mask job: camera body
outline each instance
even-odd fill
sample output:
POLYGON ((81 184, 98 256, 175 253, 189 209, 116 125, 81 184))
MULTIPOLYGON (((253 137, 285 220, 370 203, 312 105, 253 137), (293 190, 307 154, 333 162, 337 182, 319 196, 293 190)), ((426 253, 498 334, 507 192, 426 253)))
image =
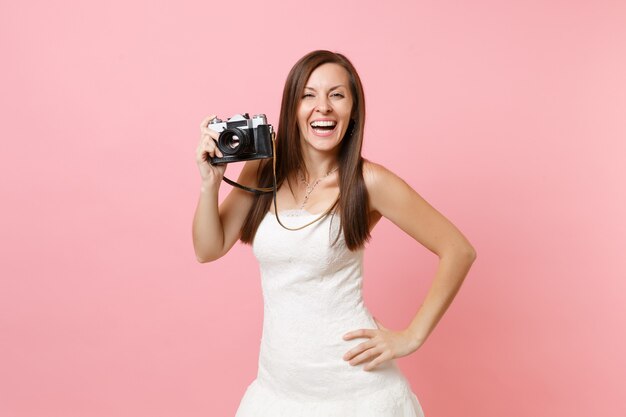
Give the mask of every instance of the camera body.
POLYGON ((268 124, 265 114, 258 114, 250 118, 247 112, 242 114, 237 114, 225 121, 216 118, 210 121, 208 125, 209 128, 219 133, 217 144, 218 149, 222 152, 223 157, 217 157, 211 158, 211 164, 219 164, 249 160, 271 158, 273 155, 273 150, 272 141, 273 129, 272 125, 268 124))

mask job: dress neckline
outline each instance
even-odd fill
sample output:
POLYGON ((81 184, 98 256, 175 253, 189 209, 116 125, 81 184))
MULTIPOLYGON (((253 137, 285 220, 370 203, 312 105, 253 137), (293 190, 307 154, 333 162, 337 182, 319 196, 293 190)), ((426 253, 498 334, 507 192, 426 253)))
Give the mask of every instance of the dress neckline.
MULTIPOLYGON (((312 213, 304 209, 285 209, 287 210, 282 210, 278 212, 278 217, 296 217, 315 216, 319 216, 324 213, 312 213)), ((275 216, 275 213, 269 210, 266 214, 267 215, 275 216)))

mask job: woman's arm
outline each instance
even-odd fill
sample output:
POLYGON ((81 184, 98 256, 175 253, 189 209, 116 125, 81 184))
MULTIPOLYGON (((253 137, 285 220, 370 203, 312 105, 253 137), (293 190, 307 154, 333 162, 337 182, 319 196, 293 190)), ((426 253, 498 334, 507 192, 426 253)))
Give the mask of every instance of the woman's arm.
MULTIPOLYGON (((214 140, 218 138, 218 133, 208 128, 207 123, 215 116, 209 116, 202 121, 200 142, 196 151, 196 161, 199 168, 202 182, 199 199, 194 216, 192 228, 193 245, 198 262, 209 262, 217 259, 226 254, 239 238, 242 225, 254 200, 252 195, 238 188, 232 189, 222 204, 218 206, 218 199, 219 189, 227 165, 210 165, 209 158, 216 156, 223 156, 217 147, 214 140)), ((252 187, 256 187, 257 179, 257 170, 261 160, 254 160, 246 162, 239 176, 239 182, 252 187)))
POLYGON ((440 261, 435 277, 425 298, 416 315, 405 332, 413 343, 412 351, 421 346, 439 321, 454 298, 476 257, 476 252, 470 243, 454 225, 427 202, 403 180, 382 166, 367 161, 364 165, 364 177, 369 196, 370 208, 375 218, 381 215, 387 218, 420 243, 439 257, 440 261))
MULTIPOLYGON (((226 254, 240 237, 241 229, 254 200, 252 194, 238 188, 233 188, 218 208, 218 197, 219 185, 209 185, 203 183, 193 220, 192 232, 194 248, 197 260, 202 263, 214 261, 226 254)), ((239 177, 238 182, 247 186, 256 187, 257 179, 256 174, 260 160, 246 161, 239 177)))

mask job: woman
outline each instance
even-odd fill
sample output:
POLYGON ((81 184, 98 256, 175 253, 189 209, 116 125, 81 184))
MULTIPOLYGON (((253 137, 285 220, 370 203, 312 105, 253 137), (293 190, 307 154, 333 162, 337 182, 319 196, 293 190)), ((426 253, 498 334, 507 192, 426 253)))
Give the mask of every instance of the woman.
MULTIPOLYGON (((401 179, 384 167, 361 158, 365 113, 364 93, 358 74, 346 56, 328 51, 313 51, 299 60, 288 75, 284 89, 276 141, 276 178, 278 190, 274 202, 272 194, 254 195, 238 188, 232 189, 222 204, 218 206, 218 191, 227 165, 210 165, 208 158, 222 155, 215 142, 219 134, 207 127, 212 115, 201 123, 201 137, 196 156, 202 180, 201 193, 193 221, 194 248, 199 262, 210 262, 226 254, 238 239, 250 244, 260 264, 264 302, 264 320, 257 378, 248 386, 235 417, 307 417, 311 416, 408 417, 424 416, 419 402, 394 360, 411 354, 423 344, 453 299, 476 256, 472 246, 455 226, 432 207, 401 179), (363 248, 372 229, 383 215, 440 258, 439 268, 426 298, 409 327, 401 331, 387 329, 374 319, 363 304, 361 293, 363 248)), ((239 178, 239 183, 255 187, 272 187, 274 174, 271 159, 246 161, 239 178)))

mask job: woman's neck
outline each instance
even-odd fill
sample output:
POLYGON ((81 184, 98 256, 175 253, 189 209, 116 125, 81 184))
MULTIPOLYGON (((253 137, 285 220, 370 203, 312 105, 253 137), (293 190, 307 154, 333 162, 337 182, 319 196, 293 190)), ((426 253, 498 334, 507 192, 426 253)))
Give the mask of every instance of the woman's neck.
POLYGON ((302 154, 305 166, 301 168, 306 179, 312 181, 325 176, 331 171, 338 167, 338 158, 336 153, 326 153, 303 150, 302 154))

